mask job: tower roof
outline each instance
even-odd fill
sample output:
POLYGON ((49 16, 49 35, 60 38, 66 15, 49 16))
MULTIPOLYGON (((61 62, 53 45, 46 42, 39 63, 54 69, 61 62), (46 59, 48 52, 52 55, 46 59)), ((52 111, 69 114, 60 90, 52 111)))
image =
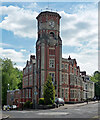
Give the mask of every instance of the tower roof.
POLYGON ((37 19, 42 15, 56 15, 60 18, 62 17, 56 12, 44 11, 45 12, 41 12, 36 18, 37 19))

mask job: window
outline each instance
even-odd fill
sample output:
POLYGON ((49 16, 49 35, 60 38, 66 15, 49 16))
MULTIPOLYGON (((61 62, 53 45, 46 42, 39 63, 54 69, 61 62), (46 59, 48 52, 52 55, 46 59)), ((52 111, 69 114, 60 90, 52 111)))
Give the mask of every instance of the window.
POLYGON ((32 70, 32 65, 30 65, 29 68, 29 72, 33 71, 32 70))
POLYGON ((77 98, 77 93, 75 89, 74 92, 74 98, 77 98))
POLYGON ((70 98, 74 98, 74 90, 70 90, 70 98))
POLYGON ((65 98, 68 98, 68 89, 65 89, 65 98))
POLYGON ((62 64, 62 69, 64 69, 64 64, 62 64))
POLYGON ((28 67, 26 67, 26 73, 28 73, 28 67))
POLYGON ((72 75, 70 75, 70 85, 74 85, 74 76, 72 75))
POLYGON ((50 59, 49 63, 49 67, 52 68, 56 67, 55 66, 55 61, 56 60, 50 59))
POLYGON ((25 93, 23 89, 22 94, 22 98, 24 98, 24 95, 25 93))
POLYGON ((26 98, 28 98, 28 90, 27 88, 25 94, 26 98))
POLYGON ((28 86, 28 76, 26 76, 26 81, 25 85, 28 86))
POLYGON ((67 64, 65 64, 65 68, 67 71, 68 68, 67 64))
POLYGON ((62 89, 62 98, 64 98, 64 89, 62 89))
POLYGON ((78 74, 76 72, 76 68, 74 68, 74 75, 78 74))
POLYGON ((49 49, 49 55, 55 55, 55 49, 49 49))
POLYGON ((62 74, 62 84, 64 81, 64 74, 62 74))
POLYGON ((31 98, 31 89, 29 89, 29 98, 31 98))
POLYGON ((32 76, 31 74, 29 77, 29 85, 32 85, 33 81, 32 76))
POLYGON ((54 37, 54 33, 52 32, 50 32, 50 36, 53 37, 54 37))
POLYGON ((54 85, 55 79, 55 73, 49 73, 49 75, 52 77, 52 81, 54 85))
POLYGON ((70 73, 72 73, 72 67, 70 65, 70 73))
POLYGON ((75 76, 75 85, 77 85, 77 78, 75 76))
POLYGON ((65 74, 65 83, 69 84, 68 83, 68 74, 65 74))
POLYGON ((87 85, 86 83, 85 88, 87 91, 87 85))

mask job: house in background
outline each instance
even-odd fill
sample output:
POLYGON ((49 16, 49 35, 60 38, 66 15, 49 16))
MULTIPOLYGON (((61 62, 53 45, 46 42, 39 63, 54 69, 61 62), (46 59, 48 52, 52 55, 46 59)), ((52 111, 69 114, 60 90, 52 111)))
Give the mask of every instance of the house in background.
POLYGON ((86 75, 86 71, 83 71, 80 73, 84 83, 84 91, 83 89, 84 93, 83 97, 84 101, 85 99, 94 98, 95 94, 93 93, 95 93, 94 88, 95 90, 94 85, 94 81, 93 83, 90 79, 90 76, 86 75))
POLYGON ((21 90, 17 89, 15 90, 7 90, 7 105, 15 105, 13 104, 18 105, 19 104, 20 98, 21 90))

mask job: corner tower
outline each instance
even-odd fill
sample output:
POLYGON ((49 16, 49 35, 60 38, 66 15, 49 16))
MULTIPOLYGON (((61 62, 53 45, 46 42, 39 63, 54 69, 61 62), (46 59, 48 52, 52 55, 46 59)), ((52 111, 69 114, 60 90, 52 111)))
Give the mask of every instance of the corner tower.
POLYGON ((43 85, 47 78, 48 74, 51 75, 53 84, 54 84, 56 92, 56 96, 59 97, 60 97, 61 78, 61 74, 62 56, 62 41, 60 37, 60 18, 61 18, 59 14, 55 12, 44 11, 46 12, 42 12, 37 16, 38 26, 38 39, 36 43, 36 59, 37 65, 36 63, 37 73, 36 77, 37 83, 37 93, 38 91, 37 99, 41 97, 43 97, 43 85))

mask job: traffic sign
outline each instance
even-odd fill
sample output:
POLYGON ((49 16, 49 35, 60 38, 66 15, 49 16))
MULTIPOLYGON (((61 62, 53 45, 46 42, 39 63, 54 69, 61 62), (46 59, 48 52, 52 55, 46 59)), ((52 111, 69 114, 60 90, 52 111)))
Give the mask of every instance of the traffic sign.
POLYGON ((35 91, 34 94, 35 95, 39 94, 35 91))

